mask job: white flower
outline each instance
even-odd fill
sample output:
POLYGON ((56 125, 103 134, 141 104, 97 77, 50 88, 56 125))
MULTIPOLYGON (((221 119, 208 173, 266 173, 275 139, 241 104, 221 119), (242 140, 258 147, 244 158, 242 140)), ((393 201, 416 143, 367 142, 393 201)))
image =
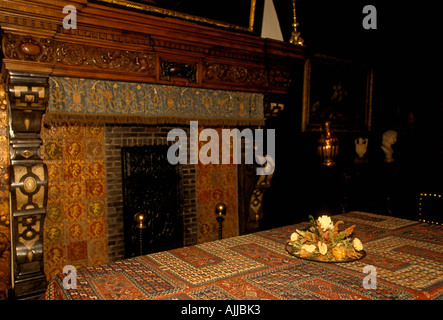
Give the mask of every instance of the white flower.
POLYGON ((353 246, 355 250, 359 251, 363 250, 363 245, 361 241, 358 238, 354 238, 352 242, 353 246))
POLYGON ((325 255, 327 252, 327 245, 324 243, 320 241, 318 241, 318 245, 319 251, 322 255, 325 255))
POLYGON ((333 224, 331 218, 328 216, 326 215, 324 215, 320 217, 319 216, 318 221, 319 223, 321 228, 322 228, 324 232, 329 229, 331 229, 333 228, 333 224))
POLYGON ((313 253, 315 251, 316 247, 317 246, 313 245, 304 244, 301 248, 301 250, 304 250, 310 253, 313 253))
POLYGON ((293 241, 297 241, 299 237, 298 233, 295 232, 291 234, 290 240, 293 241))

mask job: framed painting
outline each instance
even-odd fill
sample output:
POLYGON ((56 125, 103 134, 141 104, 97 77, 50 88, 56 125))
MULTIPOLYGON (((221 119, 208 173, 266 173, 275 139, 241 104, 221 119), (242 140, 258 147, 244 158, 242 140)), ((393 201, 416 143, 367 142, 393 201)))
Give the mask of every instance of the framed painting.
POLYGON ((309 131, 320 131, 323 123, 328 120, 331 121, 332 127, 334 131, 345 132, 362 132, 369 131, 371 126, 372 103, 373 69, 365 65, 327 56, 319 55, 315 55, 305 61, 303 93, 302 132, 309 131))
POLYGON ((100 2, 132 9, 148 12, 155 14, 211 25, 230 29, 254 33, 256 24, 255 19, 256 15, 259 11, 256 7, 263 7, 263 0, 244 0, 240 1, 236 0, 212 1, 204 0, 188 0, 184 1, 180 0, 96 0, 100 2))

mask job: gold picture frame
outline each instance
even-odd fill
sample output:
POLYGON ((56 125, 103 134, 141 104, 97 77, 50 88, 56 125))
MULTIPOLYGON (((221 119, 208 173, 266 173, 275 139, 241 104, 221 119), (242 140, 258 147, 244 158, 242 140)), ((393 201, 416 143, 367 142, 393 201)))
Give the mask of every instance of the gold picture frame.
POLYGON ((366 132, 371 130, 372 106, 373 76, 373 68, 369 66, 351 61, 323 55, 317 54, 305 60, 304 71, 302 111, 302 121, 301 128, 302 132, 311 131, 321 131, 322 124, 327 120, 331 121, 332 127, 334 131, 343 132, 366 132))
POLYGON ((164 6, 159 6, 155 5, 155 0, 150 1, 148 0, 131 0, 133 1, 125 0, 97 0, 101 2, 124 7, 126 8, 139 10, 152 13, 175 18, 182 19, 194 22, 202 23, 219 27, 241 31, 248 32, 254 32, 255 15, 257 0, 250 0, 249 21, 243 25, 232 23, 228 21, 223 21, 188 13, 172 10, 164 6))

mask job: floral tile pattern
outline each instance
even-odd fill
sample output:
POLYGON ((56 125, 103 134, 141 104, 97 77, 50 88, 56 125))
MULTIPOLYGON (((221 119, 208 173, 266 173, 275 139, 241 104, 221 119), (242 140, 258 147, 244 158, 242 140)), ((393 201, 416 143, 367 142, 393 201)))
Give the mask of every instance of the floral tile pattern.
MULTIPOLYGON (((216 219, 215 208, 216 204, 221 202, 225 204, 227 208, 227 213, 222 225, 223 229, 223 238, 228 238, 238 235, 238 215, 237 196, 238 192, 237 185, 237 166, 232 164, 203 164, 199 162, 196 169, 197 177, 196 185, 197 195, 198 229, 198 243, 202 243, 218 239, 218 232, 219 224, 216 219)), ((206 142, 199 142, 199 150, 208 143, 206 142)), ((221 128, 215 129, 221 138, 221 128)), ((220 144, 219 155, 223 154, 220 144)), ((199 126, 199 132, 205 128, 199 126)))
POLYGON ((69 264, 79 267, 84 267, 108 261, 107 256, 106 215, 104 169, 104 130, 102 126, 78 125, 52 125, 48 127, 42 127, 43 153, 43 158, 48 168, 49 186, 47 213, 45 221, 44 256, 45 271, 48 279, 52 279, 54 275, 62 271, 63 267, 69 264))

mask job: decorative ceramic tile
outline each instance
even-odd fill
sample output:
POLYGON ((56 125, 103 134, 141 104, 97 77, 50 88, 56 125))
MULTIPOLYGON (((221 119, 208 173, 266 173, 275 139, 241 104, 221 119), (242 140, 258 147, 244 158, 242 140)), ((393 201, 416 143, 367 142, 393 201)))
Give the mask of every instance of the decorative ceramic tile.
POLYGON ((64 228, 62 223, 59 223, 55 224, 45 225, 44 232, 44 241, 49 244, 53 245, 54 244, 63 244, 64 242, 64 228))
POLYGON ((100 125, 91 125, 87 124, 85 128, 85 138, 103 138, 104 134, 104 127, 100 125))
POLYGON ((84 220, 85 218, 85 206, 83 201, 78 201, 74 202, 65 202, 64 207, 65 222, 66 221, 77 221, 84 220))
POLYGON ((81 241, 79 242, 74 242, 67 245, 67 257, 69 261, 83 260, 87 259, 87 242, 85 241, 81 241))
POLYGON ((199 171, 197 177, 197 181, 198 185, 202 186, 207 185, 209 185, 210 179, 210 173, 207 171, 199 171))
POLYGON ((104 180, 96 179, 94 180, 86 180, 86 198, 91 199, 98 198, 102 198, 106 197, 104 180))
POLYGON ((198 237, 198 242, 201 243, 218 239, 218 223, 215 216, 215 208, 216 204, 221 202, 225 204, 227 208, 227 214, 223 223, 223 238, 238 235, 237 200, 238 195, 236 166, 234 165, 234 169, 231 169, 232 165, 218 164, 209 164, 207 165, 197 165, 197 176, 198 228, 199 232, 198 237))
POLYGON ((64 196, 65 194, 65 201, 77 201, 85 198, 85 186, 83 181, 65 181, 64 196))
POLYGON ((107 243, 105 219, 106 215, 105 195, 104 142, 104 130, 103 126, 79 125, 53 125, 42 128, 43 150, 44 160, 48 168, 49 191, 48 196, 47 217, 45 221, 45 260, 45 271, 49 280, 55 272, 61 272, 64 265, 71 264, 77 267, 82 267, 107 262, 107 243))
POLYGON ((63 157, 65 160, 72 159, 84 159, 84 143, 82 139, 64 139, 63 142, 63 157))
POLYGON ((224 187, 223 193, 225 201, 226 200, 236 200, 237 198, 237 188, 235 187, 229 186, 225 188, 224 187))
POLYGON ((44 256, 45 265, 49 267, 62 266, 61 269, 65 264, 66 266, 66 252, 65 245, 63 244, 57 244, 55 245, 49 245, 45 246, 44 254, 45 258, 44 256))
POLYGON ((64 180, 83 180, 84 178, 84 167, 85 165, 83 160, 65 160, 64 165, 64 180))
POLYGON ((86 240, 86 223, 81 221, 79 222, 66 223, 66 239, 68 243, 72 242, 83 241, 81 240, 86 240))
POLYGON ((92 239, 88 241, 88 258, 91 264, 93 265, 105 263, 108 261, 107 254, 107 239, 105 238, 98 238, 96 239, 92 239))
POLYGON ((84 144, 85 142, 85 158, 87 159, 91 159, 104 158, 104 144, 103 139, 85 139, 84 144))
POLYGON ((49 139, 44 141, 43 146, 43 158, 46 160, 61 160, 63 157, 63 140, 59 139, 49 139))
POLYGON ((223 188, 219 187, 215 187, 210 189, 211 195, 211 200, 216 203, 222 202, 223 198, 224 200, 224 195, 223 188))
POLYGON ((98 159, 96 160, 89 160, 85 162, 85 171, 86 179, 102 179, 105 175, 104 163, 104 159, 98 159))
POLYGON ((106 223, 104 218, 100 218, 96 219, 92 219, 87 221, 87 229, 88 239, 93 239, 102 237, 106 236, 106 223))
POLYGON ((63 179, 63 162, 60 160, 46 160, 45 163, 47 167, 48 173, 48 181, 62 181, 63 179))
POLYGON ((48 203, 47 206, 46 211, 45 222, 50 223, 62 222, 63 218, 63 204, 61 203, 48 203))
POLYGON ((105 213, 106 207, 105 201, 102 199, 93 199, 95 200, 88 201, 86 205, 87 218, 89 219, 93 219, 101 217, 104 217, 105 213))
POLYGON ((211 200, 211 190, 209 189, 197 188, 197 203, 202 204, 211 200))
POLYGON ((48 203, 62 202, 64 199, 64 182, 61 182, 57 181, 53 182, 49 180, 48 183, 48 203))
POLYGON ((67 124, 63 126, 63 137, 66 138, 74 138, 78 139, 80 138, 84 138, 85 133, 85 129, 83 125, 75 125, 67 124))

